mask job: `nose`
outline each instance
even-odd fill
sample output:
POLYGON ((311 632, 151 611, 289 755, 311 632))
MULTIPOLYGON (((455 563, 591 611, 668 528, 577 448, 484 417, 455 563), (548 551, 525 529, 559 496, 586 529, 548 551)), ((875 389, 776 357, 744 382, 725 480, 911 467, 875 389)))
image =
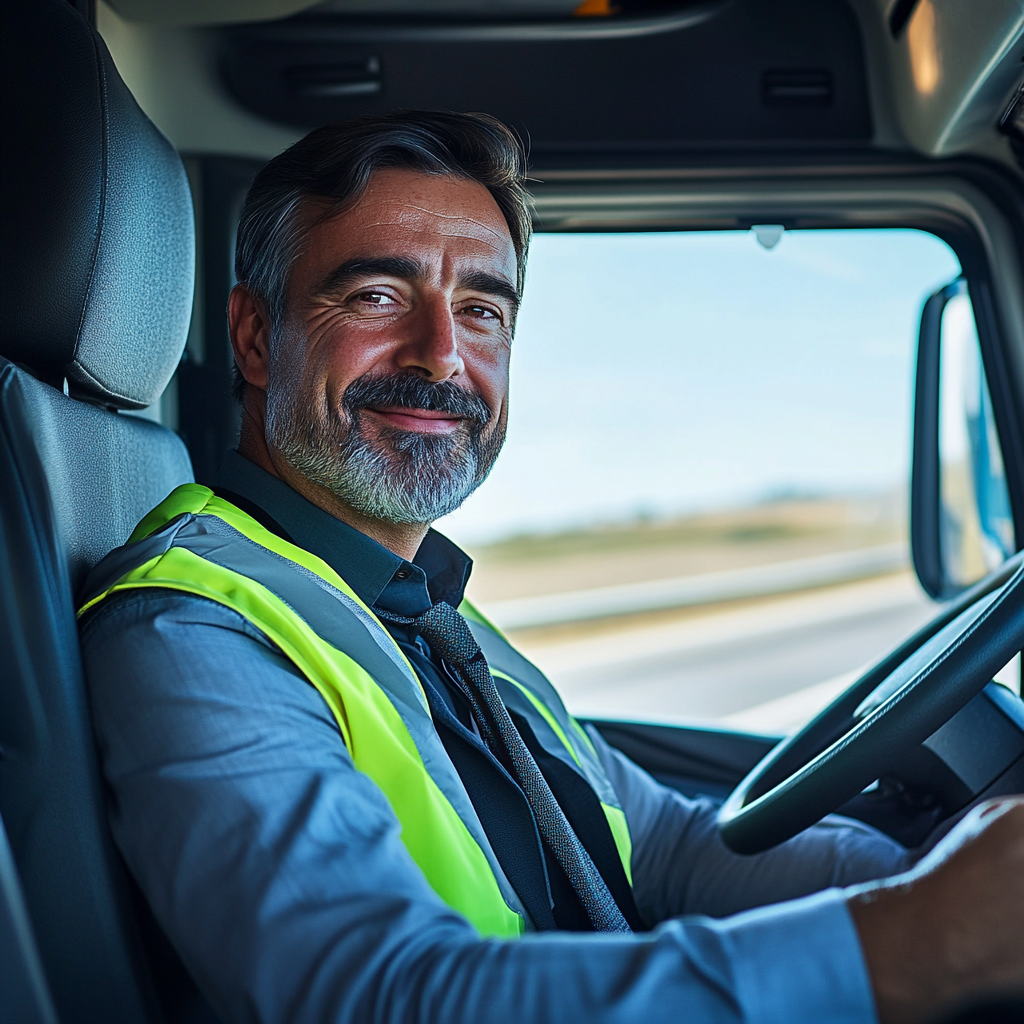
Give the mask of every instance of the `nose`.
POLYGON ((436 296, 422 302, 414 314, 406 319, 409 331, 395 357, 398 368, 420 374, 427 380, 437 382, 461 375, 466 368, 459 352, 456 322, 447 297, 436 296))

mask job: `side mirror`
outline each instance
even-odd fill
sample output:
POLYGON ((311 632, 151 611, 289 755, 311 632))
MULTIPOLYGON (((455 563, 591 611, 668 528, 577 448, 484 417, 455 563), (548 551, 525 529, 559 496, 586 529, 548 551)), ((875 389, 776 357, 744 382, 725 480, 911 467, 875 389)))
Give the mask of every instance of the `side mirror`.
POLYGON ((1017 549, 1001 448, 993 414, 971 301, 965 280, 959 279, 932 295, 925 304, 921 320, 917 364, 911 492, 911 545, 914 568, 924 590, 935 599, 950 598, 998 566, 1017 549))

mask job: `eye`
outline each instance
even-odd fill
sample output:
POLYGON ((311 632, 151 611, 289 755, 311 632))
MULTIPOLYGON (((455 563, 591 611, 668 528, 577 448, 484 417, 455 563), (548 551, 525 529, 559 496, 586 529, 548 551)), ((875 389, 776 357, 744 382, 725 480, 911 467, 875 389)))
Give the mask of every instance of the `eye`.
POLYGON ((389 295, 385 293, 376 291, 365 291, 359 293, 355 296, 357 300, 380 308, 396 304, 395 300, 389 295))
POLYGON ((498 314, 490 308, 478 305, 465 307, 465 312, 476 318, 485 320, 490 319, 498 319, 498 314))

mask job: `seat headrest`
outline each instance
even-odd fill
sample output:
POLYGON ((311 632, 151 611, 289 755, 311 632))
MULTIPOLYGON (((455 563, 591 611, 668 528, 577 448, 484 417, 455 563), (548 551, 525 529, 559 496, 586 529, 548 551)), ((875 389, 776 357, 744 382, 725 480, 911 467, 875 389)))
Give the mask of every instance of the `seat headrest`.
POLYGON ((143 113, 118 74, 103 41, 65 0, 5 0, 0 4, 3 50, 0 62, 0 183, 2 267, 0 282, 0 353, 58 388, 66 378, 70 394, 117 408, 143 408, 156 400, 171 377, 183 350, 191 309, 194 266, 194 233, 191 200, 185 171, 172 145, 143 113))

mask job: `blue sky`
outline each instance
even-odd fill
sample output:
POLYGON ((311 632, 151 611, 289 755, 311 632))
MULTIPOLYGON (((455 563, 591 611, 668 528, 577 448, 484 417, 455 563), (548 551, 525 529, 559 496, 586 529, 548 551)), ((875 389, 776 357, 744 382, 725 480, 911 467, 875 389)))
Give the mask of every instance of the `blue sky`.
POLYGON ((863 492, 889 488, 907 480, 909 465, 913 370, 918 319, 925 297, 960 274, 957 258, 945 243, 927 233, 909 230, 788 231, 773 250, 764 250, 748 232, 695 232, 648 234, 541 234, 532 244, 524 303, 513 348, 508 441, 490 477, 461 509, 437 524, 457 541, 478 542, 517 532, 544 531, 647 514, 664 515, 742 504, 788 488, 826 492, 863 492))

